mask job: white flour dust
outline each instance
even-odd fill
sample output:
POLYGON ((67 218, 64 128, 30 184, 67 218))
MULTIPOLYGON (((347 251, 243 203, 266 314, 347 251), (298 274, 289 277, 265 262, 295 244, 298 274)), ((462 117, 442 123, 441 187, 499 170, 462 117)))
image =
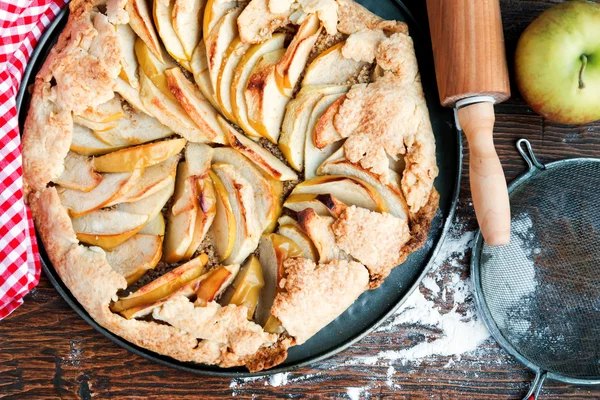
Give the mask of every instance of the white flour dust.
MULTIPOLYGON (((242 393, 245 387, 255 386, 258 380, 264 386, 278 387, 303 382, 308 386, 318 384, 329 379, 327 371, 354 366, 367 365, 384 367, 383 384, 390 388, 401 389, 400 385, 394 383, 394 376, 398 369, 406 365, 418 366, 423 361, 441 356, 450 357, 445 367, 450 367, 466 353, 474 353, 490 335, 483 323, 476 318, 470 282, 462 277, 465 269, 464 258, 475 237, 474 232, 460 233, 460 227, 455 227, 449 234, 429 273, 422 282, 421 286, 410 296, 402 308, 375 331, 401 335, 415 327, 437 333, 432 337, 425 338, 411 347, 400 347, 396 350, 383 351, 367 356, 353 356, 342 363, 335 363, 328 365, 326 371, 306 375, 295 375, 291 373, 283 373, 261 378, 234 379, 230 385, 233 396, 242 393)), ((370 392, 376 385, 372 382, 366 386, 347 387, 345 395, 351 400, 369 398, 370 392)))
POLYGON ((435 339, 429 340, 425 339, 412 347, 391 351, 385 351, 363 360, 368 364, 376 364, 382 361, 397 361, 402 364, 419 362, 431 356, 451 356, 460 359, 461 355, 476 350, 490 335, 482 322, 476 318, 474 304, 464 304, 471 295, 470 281, 461 278, 462 270, 449 271, 448 267, 460 267, 459 263, 474 240, 474 232, 468 232, 461 235, 449 235, 437 258, 431 271, 422 281, 421 288, 427 289, 424 294, 421 290, 416 290, 397 313, 376 330, 380 332, 394 332, 410 326, 420 326, 440 332, 435 339), (447 305, 448 299, 452 299, 450 311, 444 310, 431 299, 440 298, 447 305))

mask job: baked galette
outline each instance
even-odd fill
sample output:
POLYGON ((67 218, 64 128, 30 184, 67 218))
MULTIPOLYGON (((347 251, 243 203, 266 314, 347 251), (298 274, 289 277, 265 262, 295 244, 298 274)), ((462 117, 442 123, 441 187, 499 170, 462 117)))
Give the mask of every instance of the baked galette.
POLYGON ((437 208, 435 144, 411 38, 404 23, 384 20, 351 0, 153 0, 73 0, 68 22, 37 76, 23 135, 24 188, 40 236, 53 266, 78 301, 99 324, 128 341, 174 359, 229 367, 244 365, 251 371, 260 371, 285 361, 288 347, 303 343, 341 314, 365 291, 376 289, 397 265, 424 243, 437 208))

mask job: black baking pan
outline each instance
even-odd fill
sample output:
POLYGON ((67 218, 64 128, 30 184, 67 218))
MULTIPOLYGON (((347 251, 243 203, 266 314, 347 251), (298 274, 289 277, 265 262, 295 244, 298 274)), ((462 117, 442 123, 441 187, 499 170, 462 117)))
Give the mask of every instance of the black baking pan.
MULTIPOLYGON (((413 9, 401 1, 385 0, 358 1, 375 13, 385 18, 406 21, 414 41, 425 93, 436 138, 439 173, 435 186, 440 194, 439 210, 433 221, 428 240, 422 249, 410 255, 406 262, 394 270, 377 290, 366 292, 343 314, 303 345, 290 348, 287 360, 274 368, 258 373, 249 373, 244 367, 226 369, 198 364, 181 362, 134 345, 113 334, 95 322, 73 296, 57 274, 40 243, 40 250, 43 269, 47 277, 66 301, 83 319, 113 342, 136 354, 163 365, 194 373, 227 377, 242 377, 263 375, 284 372, 319 361, 340 352, 374 330, 380 323, 396 311, 416 288, 428 270, 444 239, 451 224, 458 198, 462 159, 462 142, 460 132, 456 129, 452 111, 442 108, 439 104, 432 52, 426 21, 418 20, 412 14, 413 9)), ((67 20, 69 11, 65 8, 47 29, 35 50, 25 73, 17 98, 20 125, 22 129, 29 105, 29 94, 27 89, 34 81, 35 76, 61 32, 67 20)))

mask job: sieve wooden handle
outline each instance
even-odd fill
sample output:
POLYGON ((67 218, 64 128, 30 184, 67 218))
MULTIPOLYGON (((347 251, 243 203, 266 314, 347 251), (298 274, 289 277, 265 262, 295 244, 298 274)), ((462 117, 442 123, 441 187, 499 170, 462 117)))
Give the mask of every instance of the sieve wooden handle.
POLYGON ((458 110, 458 120, 469 142, 470 158, 470 184, 473 202, 478 222, 483 236, 487 244, 491 246, 506 245, 510 239, 510 207, 505 176, 493 143, 493 129, 495 121, 494 107, 491 102, 482 102, 463 107, 458 110))

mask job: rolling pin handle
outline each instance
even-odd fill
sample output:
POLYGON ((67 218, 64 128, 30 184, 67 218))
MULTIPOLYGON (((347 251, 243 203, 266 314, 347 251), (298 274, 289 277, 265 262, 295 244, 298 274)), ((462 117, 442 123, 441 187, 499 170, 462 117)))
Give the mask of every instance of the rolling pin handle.
POLYGON ((491 246, 506 245, 510 239, 510 207, 506 182, 502 167, 494 146, 493 137, 493 129, 495 121, 494 102, 488 100, 466 99, 470 102, 457 102, 457 113, 458 121, 469 142, 470 162, 470 183, 474 207, 480 228, 486 243, 491 246))

